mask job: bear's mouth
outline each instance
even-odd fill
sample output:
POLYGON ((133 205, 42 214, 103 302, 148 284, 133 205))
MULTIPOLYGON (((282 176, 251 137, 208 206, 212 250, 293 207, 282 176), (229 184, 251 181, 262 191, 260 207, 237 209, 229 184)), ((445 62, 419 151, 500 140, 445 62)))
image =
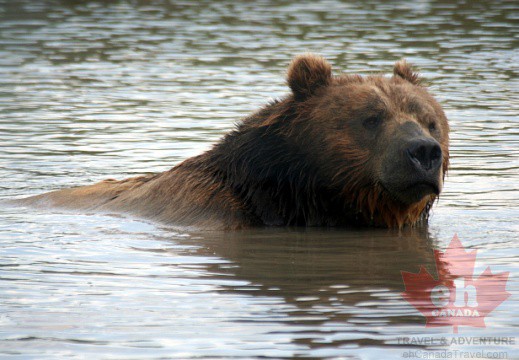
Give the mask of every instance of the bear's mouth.
POLYGON ((438 184, 432 181, 423 180, 421 181, 414 182, 404 188, 399 194, 398 198, 405 203, 409 205, 420 201, 426 196, 434 194, 435 195, 440 195, 440 188, 438 184))
POLYGON ((413 183, 404 190, 409 191, 415 191, 438 195, 440 194, 440 190, 438 184, 434 182, 428 181, 420 181, 413 183))
POLYGON ((414 181, 407 184, 396 187, 396 186, 391 187, 379 182, 379 185, 396 201, 404 205, 411 205, 419 202, 425 197, 429 195, 434 195, 438 196, 441 191, 440 183, 430 180, 419 179, 421 180, 414 181))

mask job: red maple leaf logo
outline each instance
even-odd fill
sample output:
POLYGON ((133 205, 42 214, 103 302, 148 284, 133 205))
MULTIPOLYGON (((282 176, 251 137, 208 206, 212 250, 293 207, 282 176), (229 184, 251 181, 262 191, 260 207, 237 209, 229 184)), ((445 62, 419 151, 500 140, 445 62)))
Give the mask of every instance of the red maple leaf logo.
POLYGON ((484 318, 511 295, 505 290, 509 272, 492 274, 489 266, 476 280, 473 276, 477 250, 467 252, 455 234, 446 251, 442 253, 439 249, 434 251, 435 258, 438 274, 438 280, 434 279, 422 265, 418 274, 401 271, 406 290, 401 294, 405 299, 426 317, 426 327, 445 326, 453 326, 454 333, 458 333, 458 326, 463 325, 478 327, 485 327, 484 318))

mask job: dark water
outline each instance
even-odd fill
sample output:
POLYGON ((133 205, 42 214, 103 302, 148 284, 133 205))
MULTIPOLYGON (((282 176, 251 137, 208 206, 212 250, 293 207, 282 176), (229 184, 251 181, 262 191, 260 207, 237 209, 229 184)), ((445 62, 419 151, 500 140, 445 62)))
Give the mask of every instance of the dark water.
POLYGON ((519 158, 518 7, 515 1, 318 2, 262 1, 251 2, 83 1, 0 1, 0 198, 11 198, 100 180, 109 177, 121 178, 149 171, 162 171, 206 149, 244 115, 287 91, 282 77, 291 56, 308 50, 326 55, 337 71, 352 73, 390 72, 392 63, 403 56, 421 68, 451 121, 452 165, 442 197, 434 209, 428 230, 364 230, 272 229, 226 233, 197 233, 161 227, 126 218, 0 208, 0 354, 14 358, 189 358, 322 357, 376 359, 400 358, 410 351, 423 358, 430 351, 490 351, 484 358, 506 353, 506 358, 519 358, 517 338, 514 345, 408 345, 401 338, 513 337, 518 333, 517 237, 519 228, 519 158), (512 295, 486 318, 486 328, 460 327, 456 336, 451 327, 425 328, 425 318, 400 296, 405 287, 399 271, 418 272, 421 264, 435 274, 433 250, 445 250, 455 232, 467 248, 478 251, 474 277, 490 266, 494 273, 510 271, 507 291, 512 295))

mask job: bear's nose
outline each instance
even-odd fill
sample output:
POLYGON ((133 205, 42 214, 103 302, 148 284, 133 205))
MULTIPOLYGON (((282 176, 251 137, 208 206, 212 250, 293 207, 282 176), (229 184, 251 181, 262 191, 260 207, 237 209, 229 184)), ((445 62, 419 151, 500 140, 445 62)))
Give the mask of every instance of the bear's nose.
POLYGON ((427 172, 432 172, 438 170, 442 162, 442 152, 438 142, 430 138, 422 138, 410 141, 408 144, 406 153, 412 164, 418 169, 424 170, 427 172))

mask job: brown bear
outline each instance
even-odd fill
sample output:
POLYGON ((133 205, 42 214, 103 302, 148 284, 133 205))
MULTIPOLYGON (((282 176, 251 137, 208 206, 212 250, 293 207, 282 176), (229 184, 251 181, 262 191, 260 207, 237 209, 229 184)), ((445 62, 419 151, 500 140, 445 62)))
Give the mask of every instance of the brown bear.
POLYGON ((449 160, 449 126, 442 108, 427 91, 417 73, 403 60, 394 65, 392 76, 332 75, 331 65, 321 56, 307 54, 296 57, 288 67, 287 81, 292 93, 273 102, 248 117, 207 152, 188 159, 166 172, 121 180, 106 180, 93 185, 55 191, 21 200, 25 204, 51 206, 88 211, 130 213, 139 217, 181 226, 191 226, 204 229, 233 229, 255 226, 372 226, 399 227, 426 223, 430 207, 441 191, 449 160))

